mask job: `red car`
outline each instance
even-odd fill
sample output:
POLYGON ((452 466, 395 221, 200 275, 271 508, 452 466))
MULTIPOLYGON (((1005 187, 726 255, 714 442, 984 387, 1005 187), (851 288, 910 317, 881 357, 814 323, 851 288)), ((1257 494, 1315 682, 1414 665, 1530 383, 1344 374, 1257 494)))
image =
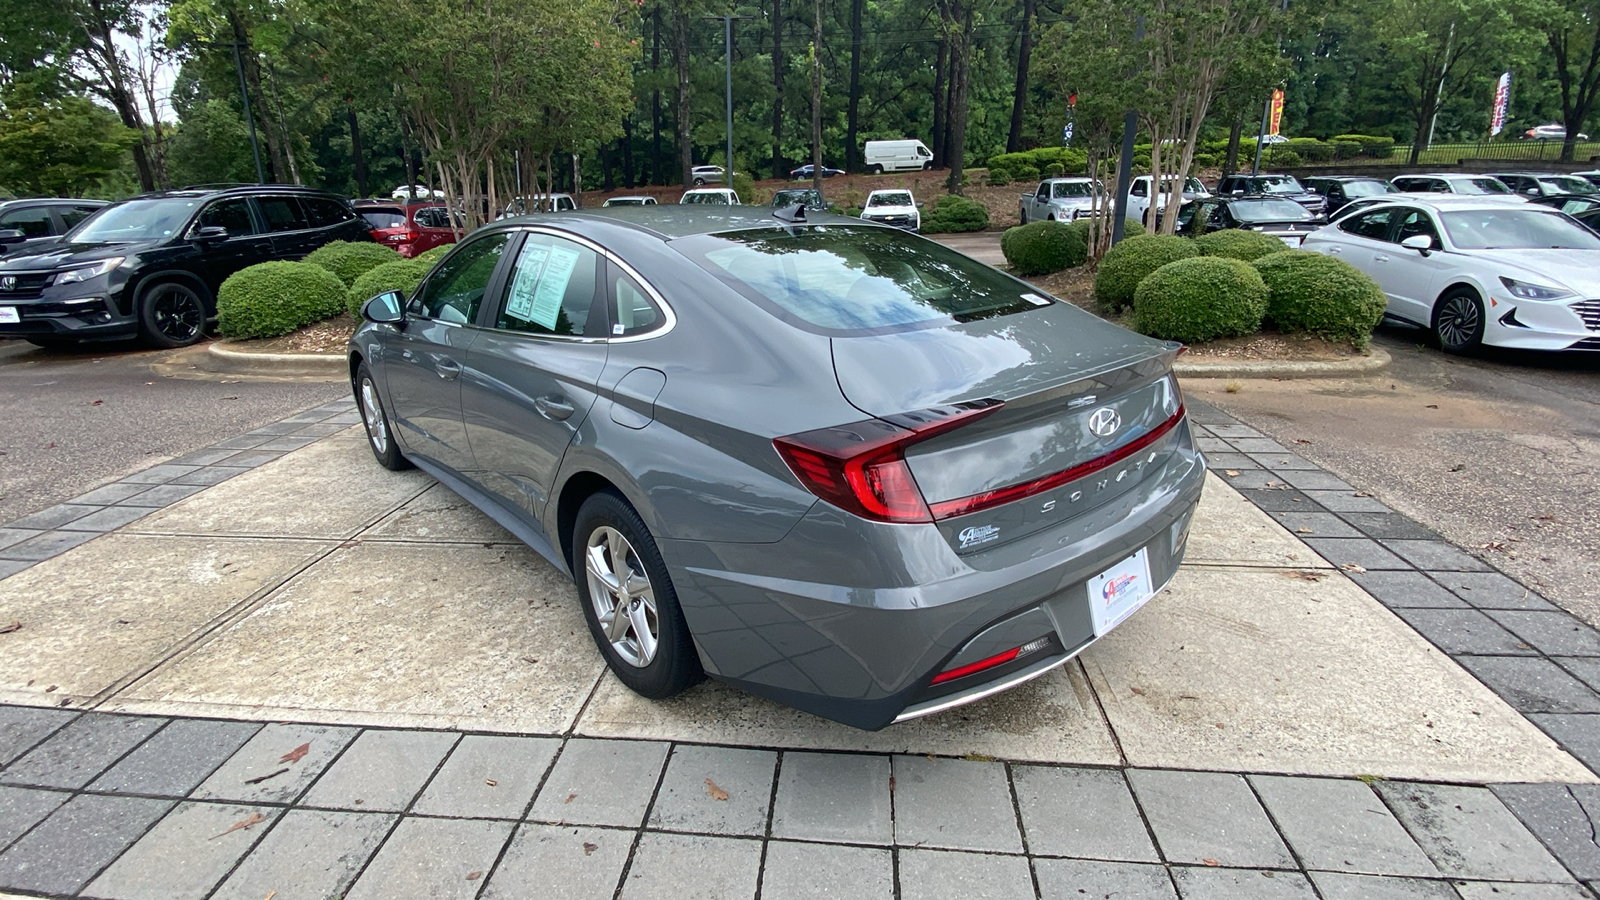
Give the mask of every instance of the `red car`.
POLYGON ((454 243, 456 235, 451 231, 448 207, 436 202, 409 203, 385 201, 357 201, 355 208, 365 221, 374 240, 397 251, 403 258, 412 258, 438 246, 454 243))

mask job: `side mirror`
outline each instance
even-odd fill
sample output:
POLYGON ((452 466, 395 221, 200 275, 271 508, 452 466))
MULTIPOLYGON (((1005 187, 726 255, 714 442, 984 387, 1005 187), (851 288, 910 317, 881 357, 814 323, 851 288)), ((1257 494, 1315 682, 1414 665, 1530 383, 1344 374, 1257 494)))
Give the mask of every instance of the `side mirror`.
POLYGON ((20 243, 26 239, 26 235, 21 230, 13 229, 4 229, 0 231, 0 246, 15 243, 20 243))
POLYGON ((916 204, 917 208, 921 209, 925 207, 925 202, 919 200, 916 204))
POLYGON ((1408 249, 1415 250, 1425 256, 1433 249, 1434 244, 1434 240, 1432 236, 1423 234, 1419 234, 1404 239, 1400 245, 1408 249))
POLYGON ((377 295, 367 300, 361 308, 361 315, 365 320, 380 324, 399 325, 405 321, 404 305, 405 297, 399 290, 392 290, 377 295))
POLYGON ((208 242, 225 240, 228 236, 228 231, 224 226, 211 225, 201 227, 196 230, 193 236, 195 240, 203 242, 208 242))

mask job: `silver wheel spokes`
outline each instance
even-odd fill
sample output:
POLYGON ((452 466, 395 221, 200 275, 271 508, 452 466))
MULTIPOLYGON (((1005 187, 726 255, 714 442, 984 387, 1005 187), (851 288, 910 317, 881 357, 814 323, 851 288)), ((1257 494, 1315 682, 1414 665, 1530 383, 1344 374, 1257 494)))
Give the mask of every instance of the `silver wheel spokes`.
POLYGON ((644 668, 654 659, 658 647, 659 627, 653 587, 633 547, 618 530, 604 525, 592 532, 586 544, 585 565, 591 601, 605 636, 619 656, 632 666, 644 668))
POLYGON ((1476 307, 1470 300, 1460 296, 1449 299, 1441 312, 1439 328, 1442 339, 1451 346, 1463 346, 1475 331, 1478 324, 1478 315, 1476 307))
POLYGON ((361 395, 363 419, 370 439, 375 449, 380 455, 386 452, 388 441, 387 427, 373 382, 369 379, 364 379, 361 384, 361 395))

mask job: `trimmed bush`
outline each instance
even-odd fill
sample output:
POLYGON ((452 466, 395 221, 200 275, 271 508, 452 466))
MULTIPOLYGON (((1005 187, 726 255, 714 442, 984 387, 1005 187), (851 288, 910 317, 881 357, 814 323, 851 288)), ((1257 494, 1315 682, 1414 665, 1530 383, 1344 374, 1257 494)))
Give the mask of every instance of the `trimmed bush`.
POLYGON ((959 195, 943 195, 934 200, 924 212, 921 218, 921 232, 928 234, 980 231, 989 225, 988 209, 975 201, 959 195))
POLYGON ((454 247, 453 242, 435 247, 416 256, 414 260, 427 263, 430 266, 438 261, 454 247))
POLYGON ((1241 229, 1224 229, 1205 234, 1195 239, 1195 245, 1201 256, 1232 258, 1248 262, 1286 249, 1284 242, 1278 238, 1260 232, 1241 229))
POLYGON ((1314 138, 1293 138, 1278 146, 1296 153, 1308 162, 1318 162, 1331 161, 1334 156, 1334 147, 1314 138))
POLYGON ((408 295, 412 292, 431 268, 432 262, 424 259, 427 253, 414 259, 388 262, 361 275, 348 290, 344 299, 345 307, 353 317, 359 318, 362 305, 372 297, 390 290, 399 290, 408 295))
POLYGON ((1199 255, 1192 240, 1169 235, 1145 235, 1129 236, 1111 248, 1101 260, 1094 283, 1094 292, 1097 298, 1114 310, 1133 303, 1137 288, 1143 279, 1164 265, 1199 255))
POLYGON ((361 275, 379 265, 402 258, 393 249, 371 242, 334 241, 319 248, 304 258, 305 262, 320 266, 336 275, 348 287, 361 275))
POLYGON ((1280 145, 1269 148, 1267 152, 1269 164, 1276 167, 1298 167, 1304 164, 1302 157, 1296 151, 1284 148, 1280 145))
POLYGON ((1332 140, 1336 142, 1348 141, 1361 144, 1360 155, 1371 158, 1383 159, 1392 156, 1395 148, 1395 139, 1391 137, 1382 137, 1367 135, 1349 134, 1335 136, 1332 140))
POLYGON ((991 186, 1003 186, 1012 182, 1013 177, 1009 170, 1005 168, 991 165, 987 173, 987 183, 991 186))
POLYGON ((1282 331, 1306 331, 1330 341, 1346 341, 1363 350, 1367 347, 1373 330, 1382 318, 1387 302, 1382 289, 1372 278, 1344 261, 1328 256, 1304 250, 1282 250, 1255 260, 1252 264, 1269 290, 1266 318, 1282 331))
POLYGON ((1040 178, 1040 172, 1037 167, 1027 162, 1019 162, 1013 165, 1007 165, 1008 169, 1015 180, 1025 182, 1037 182, 1040 178))
POLYGON ((1193 343, 1254 333, 1260 328, 1267 307, 1268 289, 1261 276, 1250 264, 1239 260, 1211 257, 1199 257, 1175 261, 1160 267, 1139 283, 1134 301, 1134 326, 1140 333, 1164 339, 1193 343))
POLYGON ((336 275, 320 266, 305 262, 271 261, 250 266, 231 275, 221 285, 217 298, 218 329, 225 336, 233 338, 268 338, 288 334, 304 326, 335 316, 343 310, 346 287, 336 275))
POLYGON ((1334 151, 1334 158, 1340 160, 1346 160, 1358 157, 1362 151, 1362 146, 1359 142, 1346 140, 1334 140, 1332 144, 1334 151))
POLYGON ((1017 274, 1027 276, 1047 274, 1084 264, 1087 253, 1086 236, 1087 228, 1078 230, 1058 221, 1039 221, 1005 230, 1001 239, 1001 249, 1008 263, 1017 274))

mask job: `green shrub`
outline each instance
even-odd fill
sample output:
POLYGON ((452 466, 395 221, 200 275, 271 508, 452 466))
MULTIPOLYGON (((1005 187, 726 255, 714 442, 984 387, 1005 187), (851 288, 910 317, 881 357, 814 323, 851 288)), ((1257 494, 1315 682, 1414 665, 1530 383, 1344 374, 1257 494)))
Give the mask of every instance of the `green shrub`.
POLYGON ((1134 326, 1139 332, 1158 338, 1194 343, 1254 333, 1260 328, 1267 305, 1268 289, 1261 276, 1250 264, 1239 260, 1211 257, 1199 257, 1174 261, 1157 269, 1139 283, 1134 300, 1134 326))
POLYGON ((1346 160, 1358 157, 1362 151, 1362 146, 1358 141, 1342 140, 1334 140, 1332 144, 1334 151, 1334 158, 1340 160, 1346 160))
POLYGON ((271 261, 250 266, 231 275, 221 285, 217 299, 218 329, 225 336, 235 338, 267 338, 287 334, 307 325, 335 316, 343 309, 346 287, 336 275, 320 266, 305 262, 271 261))
MULTIPOLYGON (((1081 218, 1066 224, 1067 228, 1078 236, 1086 248, 1089 242, 1091 219, 1081 218)), ((1146 232, 1141 223, 1130 219, 1125 221, 1124 238, 1142 235, 1146 232)))
POLYGON ((1195 170, 1210 168, 1218 167, 1223 157, 1221 154, 1207 153, 1197 153, 1194 159, 1194 166, 1195 170))
POLYGON ((408 295, 412 292, 431 267, 433 261, 424 259, 427 253, 414 259, 391 262, 372 269, 358 278, 345 295, 345 307, 353 317, 359 318, 361 306, 372 297, 390 290, 399 290, 408 295))
POLYGON ((1008 264, 1018 275, 1027 276, 1047 274, 1083 264, 1087 256, 1086 229, 1077 229, 1057 221, 1040 221, 1008 229, 1002 236, 1001 248, 1008 264))
POLYGON ((1013 177, 1009 170, 1005 168, 991 165, 987 174, 987 183, 991 186, 1000 186, 1012 183, 1013 177))
POLYGON ((435 247, 425 252, 414 257, 415 260, 425 262, 430 266, 438 261, 454 247, 453 242, 435 247))
POLYGON ((1007 166, 1015 180, 1023 182, 1037 182, 1040 178, 1040 173, 1037 167, 1027 162, 1020 162, 1013 165, 1007 166))
POLYGON ((1191 240, 1169 235, 1138 235, 1126 238, 1111 248, 1100 262, 1094 285, 1094 293, 1102 302, 1114 309, 1126 306, 1134 300, 1136 290, 1143 279, 1156 270, 1172 262, 1198 256, 1198 251, 1191 240))
POLYGON ((348 287, 362 274, 379 265, 402 258, 393 249, 371 242, 360 242, 334 241, 319 248, 305 257, 304 261, 321 267, 333 273, 348 287))
POLYGON ((1280 239, 1260 232, 1241 229, 1224 229, 1205 234, 1195 239, 1195 245, 1201 255, 1237 259, 1248 262, 1285 249, 1285 243, 1280 239))
MULTIPOLYGON (((735 171, 732 176, 730 186, 740 198, 743 198, 745 203, 756 203, 755 196, 755 182, 753 177, 750 173, 742 171, 735 171)), ((771 202, 769 196, 766 202, 771 202)), ((764 205, 763 202, 756 205, 764 205)))
POLYGON ((1257 259, 1252 264, 1269 289, 1266 318, 1283 331, 1306 331, 1330 341, 1347 341, 1360 349, 1365 349, 1386 308, 1386 298, 1380 286, 1369 276, 1342 260, 1309 251, 1282 250, 1257 259))
POLYGON ((1332 140, 1336 142, 1354 142, 1361 145, 1360 155, 1372 158, 1388 158, 1393 155, 1395 144, 1395 138, 1354 134, 1336 135, 1332 140))
POLYGON ((980 231, 989 226, 988 210, 981 204, 960 195, 943 195, 934 200, 924 212, 921 218, 921 231, 928 234, 980 231))
POLYGON ((1278 145, 1278 149, 1292 151, 1308 162, 1318 162, 1331 161, 1334 156, 1334 147, 1314 138, 1293 138, 1282 144, 1278 145))
POLYGON ((1305 164, 1302 158, 1296 151, 1284 148, 1280 145, 1269 149, 1267 153, 1268 164, 1275 167, 1297 167, 1305 164))

